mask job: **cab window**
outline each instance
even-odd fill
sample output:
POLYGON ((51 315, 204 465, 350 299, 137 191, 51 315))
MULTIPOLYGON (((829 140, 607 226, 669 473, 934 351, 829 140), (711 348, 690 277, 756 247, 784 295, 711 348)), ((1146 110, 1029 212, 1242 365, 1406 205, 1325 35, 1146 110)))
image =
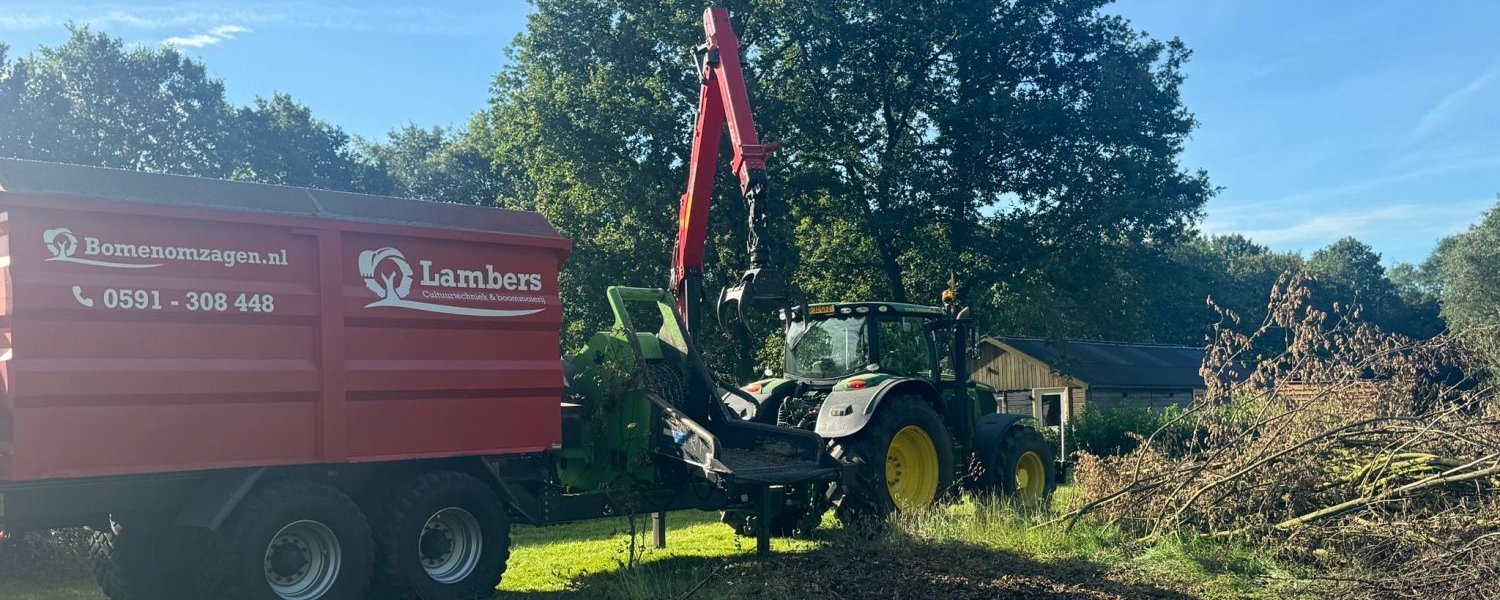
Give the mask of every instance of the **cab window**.
POLYGON ((930 377, 932 373, 932 342, 926 319, 911 317, 882 319, 878 320, 880 356, 877 361, 885 372, 906 376, 917 376, 930 377))

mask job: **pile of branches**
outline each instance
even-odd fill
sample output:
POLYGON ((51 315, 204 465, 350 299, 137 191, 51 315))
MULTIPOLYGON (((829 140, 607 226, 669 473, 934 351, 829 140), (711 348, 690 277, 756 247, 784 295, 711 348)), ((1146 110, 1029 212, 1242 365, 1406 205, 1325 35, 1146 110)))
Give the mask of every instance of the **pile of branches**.
POLYGON ((1314 564, 1348 597, 1431 598, 1488 598, 1500 596, 1500 420, 1488 374, 1493 366, 1475 344, 1446 337, 1417 341, 1384 332, 1361 319, 1358 306, 1318 307, 1302 278, 1286 276, 1273 290, 1267 318, 1248 332, 1225 310, 1202 369, 1209 386, 1206 397, 1158 432, 1185 425, 1192 429, 1188 452, 1169 451, 1152 435, 1131 453, 1113 457, 1082 456, 1076 469, 1084 504, 1066 518, 1091 518, 1112 522, 1149 540, 1184 533, 1238 540, 1261 546, 1284 558, 1314 564))

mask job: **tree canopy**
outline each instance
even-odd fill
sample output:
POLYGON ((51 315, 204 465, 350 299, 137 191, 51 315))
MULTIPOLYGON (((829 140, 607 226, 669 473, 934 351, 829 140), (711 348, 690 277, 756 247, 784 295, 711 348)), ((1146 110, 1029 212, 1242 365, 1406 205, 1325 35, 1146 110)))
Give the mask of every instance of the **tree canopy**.
POLYGON ((1424 267, 1437 282, 1435 292, 1440 302, 1442 315, 1453 329, 1461 331, 1488 330, 1488 337, 1497 338, 1496 331, 1500 329, 1500 203, 1484 214, 1483 219, 1464 232, 1443 240, 1424 267))
POLYGON ((121 40, 83 27, 71 27, 69 40, 58 47, 44 47, 12 63, 3 64, 0 79, 0 123, 7 135, 0 136, 0 154, 33 159, 192 175, 225 176, 228 172, 229 137, 234 111, 225 100, 223 83, 208 77, 203 65, 170 48, 126 48, 121 40))
POLYGON ((393 185, 381 170, 370 168, 356 152, 349 136, 337 127, 312 117, 311 111, 284 93, 257 99, 252 106, 235 109, 226 99, 223 83, 208 76, 205 66, 169 46, 127 48, 120 39, 83 27, 70 27, 70 38, 58 47, 43 47, 11 63, 0 51, 0 132, 0 155, 97 166, 358 191, 388 192, 393 185))
MULTIPOLYGON (((1177 159, 1194 122, 1177 95, 1188 51, 1180 42, 1149 39, 1094 0, 1004 3, 949 0, 912 4, 814 0, 731 2, 762 138, 784 140, 786 149, 772 159, 773 190, 780 199, 779 255, 811 297, 934 302, 952 270, 994 326, 1085 335, 1147 332, 1140 301, 1150 293, 1135 270, 1139 258, 1159 254, 1189 233, 1212 189, 1205 174, 1184 172, 1177 159)), ((492 158, 521 180, 514 204, 541 209, 578 244, 564 288, 575 308, 571 321, 600 322, 603 308, 593 297, 606 282, 663 283, 699 88, 685 50, 702 41, 701 3, 636 0, 538 0, 483 117, 492 158)), ((709 252, 709 277, 726 282, 743 266, 738 190, 721 171, 709 252)))

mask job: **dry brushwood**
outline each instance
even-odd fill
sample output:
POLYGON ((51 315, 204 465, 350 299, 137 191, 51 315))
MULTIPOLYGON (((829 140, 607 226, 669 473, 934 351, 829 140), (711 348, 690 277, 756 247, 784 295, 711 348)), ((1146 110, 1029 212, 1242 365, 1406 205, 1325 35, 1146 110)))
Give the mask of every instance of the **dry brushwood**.
POLYGON ((1339 590, 1350 597, 1429 598, 1488 598, 1500 596, 1500 413, 1493 404, 1494 390, 1486 379, 1497 353, 1477 342, 1484 338, 1413 340, 1387 333, 1362 320, 1357 305, 1318 309, 1301 276, 1286 276, 1273 289, 1267 319, 1247 333, 1240 330, 1236 316, 1224 310, 1202 370, 1209 387, 1204 399, 1182 414, 1195 429, 1187 452, 1167 453, 1150 439, 1128 455, 1081 458, 1077 471, 1083 504, 1065 519, 1089 518, 1112 522, 1147 539, 1177 532, 1236 538, 1327 570, 1339 590))

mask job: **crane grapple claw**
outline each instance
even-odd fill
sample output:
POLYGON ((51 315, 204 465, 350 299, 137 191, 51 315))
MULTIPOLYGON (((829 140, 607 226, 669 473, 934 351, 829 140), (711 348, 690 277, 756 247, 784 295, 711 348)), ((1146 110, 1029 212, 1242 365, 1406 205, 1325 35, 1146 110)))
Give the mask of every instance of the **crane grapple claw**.
POLYGON ((772 305, 776 308, 784 308, 792 295, 785 279, 772 267, 752 267, 743 274, 738 283, 725 288, 720 295, 717 308, 718 316, 721 327, 728 331, 731 325, 737 322, 739 326, 748 328, 746 305, 772 305))

